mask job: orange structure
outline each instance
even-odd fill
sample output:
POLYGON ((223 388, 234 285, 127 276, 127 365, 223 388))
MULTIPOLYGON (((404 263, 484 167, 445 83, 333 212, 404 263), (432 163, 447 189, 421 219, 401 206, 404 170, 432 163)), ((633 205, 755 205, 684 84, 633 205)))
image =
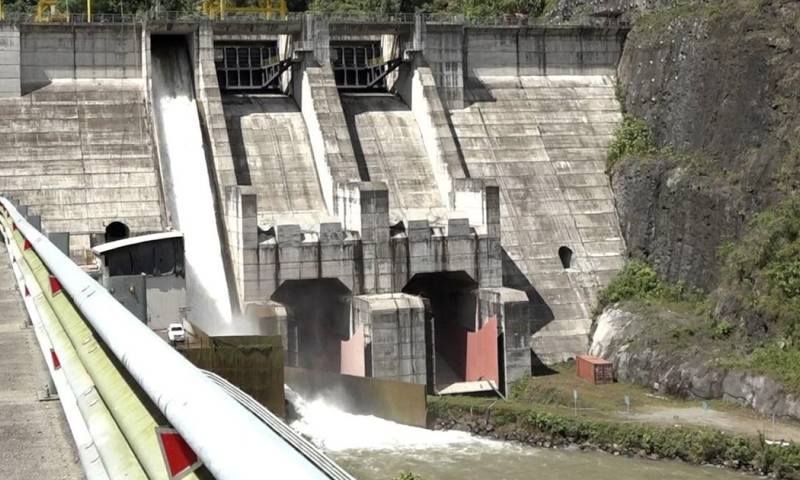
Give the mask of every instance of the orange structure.
POLYGON ((604 384, 613 382, 613 363, 595 356, 585 355, 580 355, 576 357, 576 370, 578 376, 595 384, 604 384))

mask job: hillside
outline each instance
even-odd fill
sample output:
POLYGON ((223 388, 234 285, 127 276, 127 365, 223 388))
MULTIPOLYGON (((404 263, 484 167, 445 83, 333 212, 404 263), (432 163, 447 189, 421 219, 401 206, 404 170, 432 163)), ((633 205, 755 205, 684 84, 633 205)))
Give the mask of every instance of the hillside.
POLYGON ((626 13, 634 22, 619 68, 619 94, 634 131, 620 132, 617 145, 622 153, 609 167, 629 257, 643 261, 636 269, 629 268, 606 295, 606 302, 623 301, 600 317, 601 329, 619 329, 596 346, 622 364, 621 377, 644 383, 657 382, 662 390, 710 398, 734 395, 722 386, 732 373, 748 376, 744 384, 763 373, 762 382, 779 381, 769 389, 753 386, 738 400, 755 405, 759 388, 775 400, 758 407, 797 416, 800 410, 775 404, 787 392, 800 392, 800 373, 792 367, 800 357, 800 263, 797 255, 800 251, 800 70, 800 4, 792 1, 723 0, 699 3, 689 3, 626 13))

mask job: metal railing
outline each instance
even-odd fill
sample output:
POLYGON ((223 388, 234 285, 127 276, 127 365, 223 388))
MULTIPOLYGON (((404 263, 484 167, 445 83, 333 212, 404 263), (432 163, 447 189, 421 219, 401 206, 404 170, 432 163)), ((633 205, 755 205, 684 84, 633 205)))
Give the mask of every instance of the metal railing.
POLYGON ((72 303, 138 386, 191 447, 214 477, 220 480, 263 477, 284 478, 331 479, 276 431, 255 420, 250 412, 141 322, 25 219, 9 200, 0 196, 0 208, 24 240, 27 247, 33 249, 52 277, 69 296, 72 303))
MULTIPOLYGON (((222 18, 211 18, 200 12, 164 11, 150 11, 139 13, 101 13, 92 15, 90 20, 86 14, 72 14, 40 24, 123 24, 153 22, 222 23, 296 22, 300 22, 307 14, 312 15, 333 24, 367 24, 371 23, 414 24, 416 13, 337 12, 289 12, 284 15, 276 13, 266 16, 262 14, 244 13, 227 14, 222 18)), ((559 22, 546 18, 523 15, 506 15, 491 17, 472 18, 457 14, 443 13, 422 13, 425 23, 472 26, 503 27, 526 26, 551 27, 592 27, 625 28, 630 26, 627 21, 612 17, 591 17, 576 21, 559 22)), ((4 18, 0 18, 0 23, 36 23, 34 13, 6 12, 4 18)))

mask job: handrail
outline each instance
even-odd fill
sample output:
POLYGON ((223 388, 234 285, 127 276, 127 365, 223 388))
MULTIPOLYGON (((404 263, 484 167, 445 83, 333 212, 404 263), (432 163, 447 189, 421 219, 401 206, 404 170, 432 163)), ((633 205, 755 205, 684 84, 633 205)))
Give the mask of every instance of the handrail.
POLYGON ((204 371, 205 375, 222 388, 242 405, 272 429, 279 432, 284 439, 326 471, 332 479, 341 480, 355 480, 352 476, 321 452, 309 441, 293 430, 284 422, 248 394, 215 373, 208 371, 204 371))
POLYGON ((102 286, 92 279, 28 222, 6 198, 0 196, 0 204, 8 213, 17 228, 71 298, 73 302, 125 369, 195 452, 210 472, 219 480, 257 478, 267 475, 276 478, 326 479, 330 478, 267 426, 257 421, 253 415, 211 381, 198 369, 149 329, 111 296, 102 286))
MULTIPOLYGON (((124 442, 121 434, 114 424, 102 400, 97 395, 85 370, 81 371, 82 366, 68 355, 63 355, 60 359, 64 368, 57 370, 52 362, 44 362, 55 387, 68 425, 76 445, 79 459, 88 480, 109 480, 109 474, 100 453, 107 444, 119 437, 124 442), (104 437, 102 444, 95 441, 95 435, 104 437), (77 390, 74 383, 82 381, 77 390), (73 379, 68 375, 68 369, 73 379), (81 392, 76 396, 75 391, 81 392)), ((17 285, 43 357, 47 360, 51 348, 58 348, 59 336, 47 330, 47 323, 55 316, 44 308, 40 314, 37 304, 43 307, 47 304, 35 281, 30 286, 26 285, 24 262, 18 259, 11 238, 6 238, 0 228, 0 241, 4 241, 8 257, 17 285)), ((115 451, 113 455, 124 456, 125 452, 115 451)), ((0 227, 4 226, 0 217, 0 227)), ((109 463, 113 460, 106 458, 109 463)))

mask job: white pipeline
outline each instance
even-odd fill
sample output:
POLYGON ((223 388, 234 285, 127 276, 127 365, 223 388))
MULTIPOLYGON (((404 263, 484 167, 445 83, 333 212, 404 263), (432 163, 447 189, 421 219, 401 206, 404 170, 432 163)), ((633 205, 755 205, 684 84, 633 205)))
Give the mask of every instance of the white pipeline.
POLYGON ((99 284, 93 280, 46 238, 25 220, 7 199, 0 197, 0 203, 10 214, 13 222, 30 243, 49 270, 59 281, 79 310, 130 375, 177 430, 218 480, 264 478, 297 479, 324 479, 329 478, 308 459, 294 449, 216 385, 206 378, 204 374, 154 333, 119 303, 99 284))

